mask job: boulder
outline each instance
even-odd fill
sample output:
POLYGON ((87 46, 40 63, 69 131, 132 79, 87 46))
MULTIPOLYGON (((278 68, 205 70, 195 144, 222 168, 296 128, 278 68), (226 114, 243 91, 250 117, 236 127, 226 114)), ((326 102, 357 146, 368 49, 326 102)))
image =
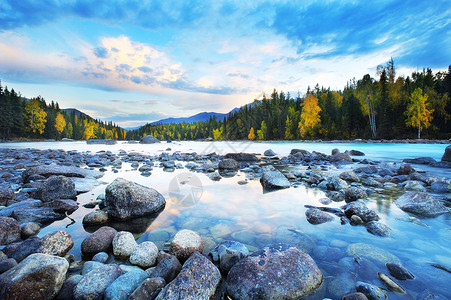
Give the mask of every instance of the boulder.
POLYGON ((212 172, 208 174, 207 175, 208 178, 213 181, 218 181, 223 177, 216 171, 214 172, 212 172))
POLYGON ((202 238, 195 232, 188 230, 184 229, 176 233, 176 234, 170 244, 169 253, 177 257, 177 259, 181 261, 185 261, 190 255, 196 251, 202 253, 204 246, 204 242, 202 238))
POLYGON ((366 228, 368 232, 374 235, 385 237, 386 237, 390 236, 391 232, 391 229, 387 226, 377 221, 371 221, 366 224, 366 228))
POLYGON ((349 256, 353 257, 357 257, 369 259, 378 263, 382 263, 384 264, 389 262, 393 262, 400 263, 400 260, 396 256, 385 250, 377 247, 373 245, 362 243, 355 243, 349 245, 346 251, 349 256))
POLYGON ((6 245, 17 241, 20 240, 21 236, 21 232, 20 223, 15 220, 15 219, 8 217, 0 217, 0 245, 6 245))
POLYGON ((15 203, 3 208, 4 209, 0 209, 0 217, 11 217, 14 212, 19 210, 26 209, 33 207, 39 207, 42 205, 42 201, 38 200, 34 200, 30 199, 31 200, 26 200, 18 202, 15 203))
POLYGON ((0 275, 0 299, 52 299, 57 295, 63 284, 66 278, 66 274, 69 267, 69 263, 66 259, 50 255, 40 253, 38 254, 33 254, 29 256, 19 264, 4 273, 0 275))
POLYGON ((88 144, 100 144, 109 145, 113 145, 117 144, 117 140, 111 139, 90 139, 85 142, 88 144))
POLYGON ((340 150, 338 148, 334 148, 333 150, 332 148, 331 155, 334 155, 340 153, 340 150))
POLYGON ((56 298, 54 299, 59 300, 61 300, 72 299, 73 297, 74 290, 76 286, 82 278, 82 275, 75 275, 70 277, 69 277, 63 284, 56 298))
POLYGON ((159 142, 161 141, 151 135, 147 135, 145 136, 141 139, 140 143, 145 144, 161 143, 159 142))
POLYGON ((35 251, 40 245, 40 238, 36 236, 33 236, 20 243, 11 244, 8 246, 3 250, 10 258, 14 258, 17 262, 21 262, 22 261, 31 254, 35 253, 35 251))
POLYGON ((88 255, 93 255, 99 252, 107 252, 111 251, 112 247, 112 243, 113 239, 117 232, 114 228, 107 226, 103 226, 87 237, 83 241, 81 245, 81 250, 83 254, 88 255))
POLYGON ((306 156, 310 155, 310 152, 306 150, 302 149, 293 149, 290 151, 290 155, 295 155, 306 156))
POLYGON ((362 152, 358 150, 352 150, 348 151, 348 154, 352 156, 364 156, 366 155, 362 152))
POLYGON ((258 158, 254 155, 256 154, 242 153, 229 153, 225 155, 224 158, 228 158, 233 159, 239 162, 240 161, 245 161, 249 162, 254 161, 258 161, 258 158))
POLYGON ((42 207, 48 207, 54 210, 55 212, 60 213, 66 213, 66 211, 69 215, 78 209, 78 203, 75 201, 71 199, 58 199, 56 200, 52 200, 43 204, 42 207))
POLYGON ((353 292, 355 293, 346 294, 343 298, 342 300, 368 300, 368 299, 363 293, 359 292, 353 292))
POLYGON ((442 156, 441 161, 446 162, 451 162, 451 145, 448 145, 445 149, 444 155, 442 156))
POLYGON ((21 236, 26 239, 39 233, 41 227, 38 223, 34 222, 26 222, 28 223, 21 224, 21 236))
POLYGON ((182 267, 178 259, 174 256, 162 251, 159 251, 157 259, 157 266, 150 272, 149 277, 159 278, 157 277, 163 278, 167 282, 171 282, 179 273, 182 267))
POLYGON ((103 263, 106 263, 108 261, 109 257, 108 253, 104 252, 99 252, 92 257, 92 261, 103 263))
POLYGON ((320 224, 332 221, 334 218, 329 214, 318 209, 314 208, 309 208, 305 213, 308 222, 315 225, 318 224, 320 224))
POLYGON ((15 201, 16 197, 16 195, 13 189, 8 185, 3 184, 1 185, 0 186, 0 206, 7 206, 11 204, 15 201))
POLYGON ((359 188, 355 187, 351 187, 351 188, 346 189, 344 195, 345 193, 345 200, 347 203, 351 202, 356 201, 359 199, 363 199, 368 197, 367 193, 363 190, 359 188))
POLYGON ((51 176, 39 186, 37 190, 33 193, 33 198, 41 200, 45 202, 57 199, 71 199, 76 197, 77 195, 74 182, 70 178, 63 176, 51 176))
POLYGON ((33 222, 41 224, 47 224, 55 221, 64 219, 66 216, 65 214, 56 212, 50 207, 24 207, 14 210, 11 216, 21 223, 33 222))
POLYGON ((97 210, 87 214, 83 217, 82 224, 85 225, 89 226, 92 225, 99 225, 108 223, 108 213, 102 210, 97 210))
POLYGON ((105 204, 107 209, 108 215, 120 220, 125 220, 138 217, 156 213, 160 211, 164 208, 166 203, 164 197, 154 189, 143 186, 121 178, 117 178, 109 185, 105 188, 105 204))
POLYGON ((269 157, 275 156, 276 154, 273 150, 269 149, 264 151, 264 156, 269 157))
POLYGON ((406 212, 412 213, 418 216, 423 217, 434 217, 443 214, 449 211, 439 200, 432 196, 423 192, 419 192, 411 191, 407 192, 396 200, 395 203, 399 208, 406 212))
POLYGON ((374 174, 375 174, 379 171, 378 170, 375 166, 369 165, 371 166, 366 166, 357 168, 353 171, 356 173, 374 174))
POLYGON ((409 159, 405 159, 402 161, 403 163, 414 164, 424 164, 426 165, 437 162, 436 161, 436 160, 431 157, 418 157, 420 158, 409 159))
POLYGON ((354 215, 357 215, 363 222, 367 223, 371 221, 378 221, 380 218, 374 210, 370 210, 363 202, 359 201, 355 201, 348 204, 344 207, 344 211, 347 217, 350 218, 354 215))
POLYGON ((46 235, 41 238, 39 247, 35 251, 36 253, 40 253, 64 257, 74 245, 74 242, 70 234, 62 230, 57 231, 53 232, 46 235))
POLYGON ((426 192, 426 188, 423 185, 425 184, 421 182, 414 180, 409 180, 402 183, 404 190, 409 191, 415 191, 422 192, 426 192))
POLYGON ((158 254, 158 249, 156 245, 152 242, 150 241, 145 241, 137 246, 133 251, 131 254, 130 259, 129 259, 131 264, 139 266, 143 268, 153 267, 156 263, 157 258, 158 254))
POLYGON ((104 300, 113 300, 127 299, 143 281, 147 278, 148 274, 143 270, 138 269, 136 270, 130 271, 118 277, 106 290, 104 300))
POLYGON ((214 294, 219 285, 221 279, 221 275, 219 271, 208 259, 197 252, 194 252, 185 263, 181 271, 176 278, 172 281, 161 291, 156 299, 161 300, 171 300, 175 299, 198 300, 204 299, 207 300, 213 297, 214 294))
POLYGON ((40 166, 32 167, 26 170, 22 173, 22 177, 24 182, 28 182, 29 177, 33 175, 38 175, 43 176, 47 178, 53 175, 60 175, 68 177, 81 177, 83 178, 88 177, 99 178, 103 176, 102 172, 76 167, 71 166, 53 165, 42 165, 40 166))
POLYGON ((336 162, 344 160, 344 161, 353 162, 352 158, 346 153, 337 153, 335 154, 328 157, 330 158, 328 158, 330 162, 336 162))
POLYGON ((355 288, 357 292, 361 292, 362 293, 370 300, 379 300, 379 299, 383 300, 387 299, 387 296, 384 290, 374 285, 367 283, 359 281, 358 281, 355 288))
POLYGON ((350 171, 345 171, 347 172, 343 172, 338 176, 342 179, 346 181, 353 182, 359 182, 360 179, 359 178, 354 172, 350 171))
POLYGON ((412 173, 416 172, 416 170, 408 164, 403 164, 405 165, 400 166, 398 170, 397 169, 397 174, 400 175, 408 175, 412 173))
POLYGON ((346 181, 336 176, 333 176, 333 177, 329 179, 327 185, 328 189, 338 191, 345 189, 346 189, 349 187, 346 181))
POLYGON ((238 262, 249 254, 248 248, 243 244, 237 241, 227 240, 222 242, 215 246, 209 254, 213 261, 215 263, 219 265, 219 269, 224 273, 227 274, 232 267, 238 262))
POLYGON ((119 231, 114 237, 112 242, 113 250, 113 254, 116 256, 125 258, 130 256, 133 251, 137 246, 138 245, 136 242, 132 233, 125 231, 119 231))
POLYGON ((450 193, 451 191, 451 184, 447 182, 443 181, 438 181, 440 182, 433 182, 430 187, 432 192, 435 193, 450 193))
POLYGON ((74 294, 73 296, 75 300, 88 299, 103 299, 104 297, 105 291, 117 278, 123 274, 123 272, 119 266, 115 264, 109 265, 104 265, 97 268, 89 272, 85 275, 83 277, 77 285, 74 290, 74 294))
POLYGON ((237 170, 238 168, 238 163, 236 160, 229 158, 224 158, 219 162, 218 167, 221 170, 237 170))
POLYGON ((226 289, 229 295, 234 299, 296 299, 309 294, 319 287, 323 280, 323 275, 311 257, 297 248, 286 244, 276 244, 257 251, 251 254, 233 266, 229 272, 226 282, 226 289))
POLYGON ((165 279, 158 277, 154 278, 148 278, 144 280, 138 288, 132 293, 128 299, 131 300, 140 300, 155 299, 160 292, 164 287, 166 284, 165 279))
POLYGON ((274 189, 281 189, 288 188, 290 187, 290 183, 288 180, 280 171, 276 170, 272 170, 268 171, 264 171, 260 180, 261 183, 264 188, 269 190, 274 189))

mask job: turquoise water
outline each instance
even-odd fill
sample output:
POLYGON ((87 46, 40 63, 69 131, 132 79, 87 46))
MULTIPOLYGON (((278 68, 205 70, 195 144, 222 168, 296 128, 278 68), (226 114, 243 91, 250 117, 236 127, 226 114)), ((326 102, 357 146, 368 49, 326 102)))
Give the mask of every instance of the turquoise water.
MULTIPOLYGON (((139 242, 151 240, 161 249, 165 249, 169 240, 181 229, 196 230, 206 241, 205 253, 217 243, 226 239, 234 239, 246 244, 251 251, 276 242, 284 242, 296 245, 312 256, 324 274, 325 282, 311 298, 316 299, 328 298, 339 299, 352 289, 358 280, 385 287, 377 277, 377 271, 389 274, 384 264, 385 260, 398 260, 417 277, 413 281, 396 281, 407 290, 406 294, 387 293, 390 299, 413 299, 425 289, 451 299, 451 274, 433 267, 428 263, 437 263, 451 267, 451 214, 435 218, 412 221, 407 214, 397 208, 392 202, 399 196, 398 192, 374 194, 368 200, 368 207, 377 211, 382 221, 393 230, 390 237, 379 237, 369 234, 363 226, 342 225, 337 217, 333 222, 317 225, 308 224, 305 217, 306 205, 324 206, 318 201, 326 195, 320 190, 302 185, 283 190, 265 193, 258 180, 248 180, 248 184, 239 185, 238 181, 246 179, 246 174, 239 171, 235 177, 223 178, 217 182, 200 173, 190 174, 199 180, 193 205, 180 207, 178 199, 171 197, 174 188, 169 184, 176 176, 189 172, 185 169, 177 169, 173 172, 166 172, 155 166, 150 177, 145 177, 125 163, 118 173, 112 173, 110 166, 101 180, 106 183, 89 192, 78 196, 78 201, 83 205, 104 192, 105 186, 119 176, 156 189, 167 199, 166 207, 155 219, 149 218, 137 220, 133 227, 119 228, 133 231, 139 242), (364 250, 359 252, 351 251, 356 248, 364 250), (371 253, 376 248, 376 254, 371 253)), ((213 143, 199 142, 166 143, 153 145, 121 144, 111 146, 99 145, 89 145, 79 142, 67 143, 21 143, 7 144, 12 147, 90 151, 109 150, 116 153, 120 149, 157 154, 169 147, 172 151, 218 153, 234 150, 259 153, 270 148, 282 156, 286 155, 294 148, 329 153, 334 147, 342 151, 353 149, 363 151, 369 159, 400 162, 404 158, 430 156, 439 160, 447 145, 397 144, 290 143, 213 143)), ((41 231, 40 236, 52 231, 65 228, 73 236, 76 246, 69 252, 80 258, 80 242, 96 228, 84 228, 81 224, 82 217, 91 210, 81 206, 71 217, 75 219, 75 225, 68 219, 55 222, 41 231)), ((431 168, 435 174, 450 178, 449 170, 431 168)), ((185 185, 182 194, 191 192, 190 185, 185 185)), ((339 207, 345 203, 333 203, 328 207, 339 207)))

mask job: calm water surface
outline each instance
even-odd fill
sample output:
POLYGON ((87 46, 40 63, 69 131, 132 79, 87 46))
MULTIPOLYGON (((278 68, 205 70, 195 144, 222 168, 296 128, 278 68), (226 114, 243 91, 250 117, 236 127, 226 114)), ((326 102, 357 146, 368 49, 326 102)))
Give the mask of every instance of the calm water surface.
MULTIPOLYGON (((206 240, 206 253, 217 243, 227 239, 234 239, 246 244, 251 251, 276 242, 284 242, 296 245, 312 256, 324 274, 325 282, 311 298, 316 299, 328 298, 339 299, 353 288, 356 281, 363 281, 384 287, 377 277, 377 272, 389 273, 383 262, 390 260, 398 260, 416 276, 415 280, 397 282, 407 290, 406 294, 387 292, 390 299, 415 299, 417 294, 426 289, 451 300, 451 274, 433 267, 428 263, 437 263, 451 267, 451 218, 450 213, 433 219, 411 220, 409 215, 398 209, 392 202, 400 195, 396 192, 375 194, 368 199, 368 207, 376 210, 383 222, 394 230, 389 238, 373 236, 362 226, 341 225, 338 217, 332 222, 319 225, 308 224, 305 217, 306 205, 324 206, 318 201, 326 195, 320 190, 302 185, 268 193, 263 191, 259 180, 250 180, 244 185, 239 185, 238 181, 246 179, 246 174, 239 171, 235 177, 223 178, 217 182, 211 180, 203 173, 191 173, 201 183, 194 186, 189 183, 179 185, 181 196, 193 193, 195 202, 187 206, 179 206, 180 198, 174 198, 174 184, 178 185, 176 179, 187 174, 187 169, 177 169, 173 172, 166 172, 155 166, 150 177, 144 177, 127 163, 117 173, 113 173, 109 166, 101 180, 106 183, 89 192, 78 196, 78 201, 83 204, 95 199, 104 192, 105 186, 118 176, 157 189, 167 200, 166 208, 155 218, 144 218, 121 224, 112 224, 119 230, 128 230, 134 233, 139 242, 151 240, 161 249, 165 249, 169 240, 181 229, 190 229, 199 233, 206 240)), ((223 154, 234 151, 261 153, 270 148, 281 156, 286 156, 294 147, 329 154, 334 147, 342 151, 353 149, 363 151, 368 159, 399 162, 405 158, 429 156, 439 160, 443 154, 446 145, 406 144, 291 143, 287 142, 253 143, 230 143, 186 142, 167 144, 142 145, 138 144, 98 145, 87 145, 83 142, 0 143, 0 147, 77 150, 94 152, 108 150, 117 153, 120 149, 158 155, 169 147, 174 151, 223 154)), ((80 245, 83 239, 96 228, 84 228, 81 223, 83 216, 92 210, 81 206, 71 217, 76 221, 73 225, 68 218, 52 224, 41 231, 40 236, 58 229, 66 229, 74 238, 76 246, 70 252, 80 258, 80 245)), ((450 170, 414 166, 444 177, 450 179, 450 170)), ((328 207, 340 207, 344 203, 331 203, 328 207)))

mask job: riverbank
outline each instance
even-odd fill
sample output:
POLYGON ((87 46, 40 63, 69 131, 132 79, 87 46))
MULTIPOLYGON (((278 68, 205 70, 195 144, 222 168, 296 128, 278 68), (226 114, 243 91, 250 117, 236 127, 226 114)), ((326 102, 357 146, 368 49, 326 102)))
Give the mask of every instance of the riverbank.
MULTIPOLYGON (((450 179, 432 175, 405 164, 369 160, 359 151, 321 153, 292 148, 285 157, 269 151, 260 156, 233 153, 225 155, 172 151, 165 146, 166 150, 152 155, 121 150, 117 152, 103 151, 97 153, 59 150, 0 149, 2 198, 4 206, 0 211, 3 221, 11 231, 2 237, 7 245, 2 248, 11 269, 0 276, 0 281, 9 288, 0 292, 6 294, 24 290, 23 282, 4 281, 27 269, 27 281, 34 274, 30 267, 33 262, 49 267, 61 265, 52 278, 58 278, 57 282, 47 282, 43 290, 54 296, 63 291, 80 299, 88 295, 105 295, 107 299, 125 291, 124 298, 136 290, 168 299, 181 293, 196 294, 201 287, 202 297, 225 297, 225 292, 235 298, 251 298, 256 278, 263 276, 262 291, 270 294, 274 292, 268 282, 275 280, 280 288, 276 296, 299 296, 313 292, 313 299, 326 297, 337 298, 356 290, 368 293, 368 286, 382 286, 388 282, 376 277, 376 272, 389 273, 383 263, 403 263, 419 278, 414 283, 397 281, 412 295, 420 297, 422 285, 417 285, 431 279, 419 272, 424 266, 420 261, 408 259, 399 252, 376 247, 394 239, 401 243, 399 223, 424 224, 431 226, 449 212, 450 179), (246 217, 252 223, 259 222, 253 207, 247 207, 245 202, 251 202, 249 191, 259 186, 264 192, 260 204, 268 205, 278 199, 268 216, 281 211, 285 197, 311 190, 320 195, 311 200, 305 199, 300 204, 303 221, 298 220, 293 228, 286 219, 294 204, 289 200, 287 210, 281 217, 287 225, 272 230, 264 227, 269 218, 253 231, 229 231, 232 224, 223 217, 217 217, 205 229, 206 215, 199 215, 210 200, 182 192, 183 179, 171 188, 167 175, 177 178, 187 173, 202 179, 190 189, 203 188, 205 193, 224 182, 234 189, 243 188, 246 192, 220 191, 230 197, 223 198, 223 211, 239 206, 245 210, 238 220, 246 217), (288 275, 297 277, 285 263, 301 255, 306 259, 294 262, 311 274, 311 281, 305 282, 306 290, 286 286, 288 275), (307 226, 324 226, 327 231, 340 231, 344 228, 365 238, 350 237, 341 241, 321 238, 322 230, 318 227, 306 232, 307 226), (389 218, 379 210, 373 201, 394 202, 397 208, 391 212, 405 218, 404 210, 412 214, 408 219, 396 221, 389 218), (73 216, 76 222, 85 223, 83 227, 68 232, 63 227, 40 236, 59 219, 67 220, 73 216), (159 188, 151 190, 146 181, 160 176, 170 186, 168 193, 159 188), (173 209, 178 214, 189 213, 178 228, 171 228, 169 211, 173 209), (276 269, 269 268, 263 273, 254 273, 254 264, 262 266, 259 260, 253 262, 252 257, 264 257, 263 264, 278 265, 276 269), (234 274, 246 275, 250 283, 248 288, 234 274), (115 181, 119 176, 129 176, 136 173, 135 180, 115 181), (124 190, 131 196, 126 204, 120 205, 124 190), (282 271, 287 272, 279 282, 274 276, 282 271), (201 274, 199 278, 186 278, 193 272, 201 274), (185 210, 182 203, 191 199, 191 205, 185 210), (353 271, 358 273, 357 281, 349 278, 353 271), (359 260, 358 266, 351 263, 354 258, 359 260), (147 185, 144 189, 132 181, 147 185), (148 206, 139 203, 161 203, 148 206), (367 238, 373 245, 362 243, 367 238), (277 238, 267 239, 273 232, 277 238), (64 256, 67 263, 56 258, 64 256), (95 285, 103 288, 92 291, 95 285), (100 188, 105 194, 96 194, 100 188), (84 227, 86 234, 78 233, 84 227), (131 207, 141 207, 136 212, 131 207), (95 198, 85 197, 91 193, 95 198), (342 272, 335 271, 339 265, 342 272), (195 251, 205 254, 200 257, 195 251), (52 254, 51 258, 41 254, 52 254), (161 196, 165 202, 162 208, 161 196)), ((451 291, 432 289, 435 294, 450 295, 451 291)), ((445 268, 448 261, 444 259, 434 263, 445 268)), ((396 298, 395 292, 389 292, 390 298, 396 298)), ((403 235, 416 236, 407 230, 403 235)), ((207 215, 217 214, 210 210, 207 215)))

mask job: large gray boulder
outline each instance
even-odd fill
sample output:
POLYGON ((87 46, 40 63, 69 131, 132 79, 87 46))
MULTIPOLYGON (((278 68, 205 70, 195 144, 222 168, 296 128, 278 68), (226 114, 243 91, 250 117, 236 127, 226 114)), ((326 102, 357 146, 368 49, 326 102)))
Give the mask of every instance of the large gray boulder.
POLYGON ((103 299, 106 290, 117 278, 123 274, 123 272, 119 266, 115 264, 105 265, 96 268, 85 275, 83 277, 77 285, 74 291, 74 295, 73 296, 75 300, 94 299, 103 299))
POLYGON ((236 160, 229 158, 224 158, 219 162, 218 167, 221 170, 237 170, 238 168, 238 163, 236 160))
POLYGON ((13 189, 8 185, 3 184, 1 185, 0 186, 0 206, 7 206, 11 204, 15 201, 16 197, 16 196, 13 189))
POLYGON ((449 211, 439 200, 432 196, 423 192, 419 192, 411 191, 407 192, 396 200, 395 203, 399 208, 406 212, 412 213, 418 216, 423 217, 434 217, 443 214, 449 211))
POLYGON ((88 177, 99 178, 103 176, 103 172, 71 166, 53 165, 43 165, 29 168, 22 173, 22 177, 24 182, 28 182, 28 178, 33 175, 40 175, 45 177, 49 177, 53 175, 60 175, 68 177, 81 177, 83 178, 88 177))
POLYGON ((6 245, 17 241, 20 240, 21 236, 21 230, 20 225, 15 219, 8 217, 0 217, 0 245, 6 245))
POLYGON ((81 245, 81 250, 83 254, 88 255, 93 255, 100 252, 107 252, 111 251, 112 247, 112 242, 117 232, 114 228, 107 226, 103 226, 97 230, 89 236, 84 239, 81 245))
POLYGON ((448 145, 445 149, 444 155, 442 156, 441 161, 450 162, 451 162, 451 145, 448 145))
POLYGON ((69 263, 66 259, 50 255, 38 253, 40 254, 33 254, 29 256, 19 264, 11 269, 0 275, 0 299, 52 299, 57 295, 63 284, 66 278, 66 274, 69 267, 69 263))
POLYGON ((288 188, 290 187, 290 183, 286 177, 279 171, 274 169, 275 170, 272 170, 264 171, 260 180, 261 183, 264 188, 269 190, 274 189, 281 189, 288 188))
POLYGON ((194 252, 185 263, 179 275, 162 290, 156 299, 161 300, 174 300, 178 299, 193 300, 208 300, 214 295, 221 279, 221 275, 218 269, 214 266, 212 262, 202 255, 197 252, 194 252))
POLYGON ((332 162, 344 161, 353 162, 353 161, 349 154, 345 153, 337 153, 328 157, 329 161, 332 162))
POLYGON ((145 144, 161 143, 159 142, 161 141, 151 135, 146 135, 148 136, 144 136, 141 140, 140 143, 145 144))
POLYGON ((57 231, 53 232, 46 235, 41 238, 39 247, 35 250, 36 253, 41 253, 58 256, 64 257, 74 245, 74 242, 70 234, 62 230, 57 231))
POLYGON ((244 258, 232 267, 227 277, 226 288, 229 295, 234 299, 296 299, 309 294, 319 287, 323 280, 323 275, 311 257, 297 248, 286 244, 276 244, 257 251, 244 258))
POLYGON ((56 212, 50 207, 22 207, 13 211, 11 216, 21 223, 34 222, 44 224, 50 223, 54 221, 63 219, 66 217, 64 213, 60 213, 56 212))
POLYGON ((105 188, 105 203, 107 210, 109 216, 121 220, 125 220, 156 213, 160 211, 164 208, 166 203, 164 197, 154 189, 143 186, 121 178, 117 178, 109 185, 105 188))
POLYGON ((57 199, 71 199, 76 197, 77 195, 74 182, 70 178, 63 176, 51 176, 39 186, 35 193, 33 194, 33 198, 42 200, 42 201, 46 202, 57 199))

